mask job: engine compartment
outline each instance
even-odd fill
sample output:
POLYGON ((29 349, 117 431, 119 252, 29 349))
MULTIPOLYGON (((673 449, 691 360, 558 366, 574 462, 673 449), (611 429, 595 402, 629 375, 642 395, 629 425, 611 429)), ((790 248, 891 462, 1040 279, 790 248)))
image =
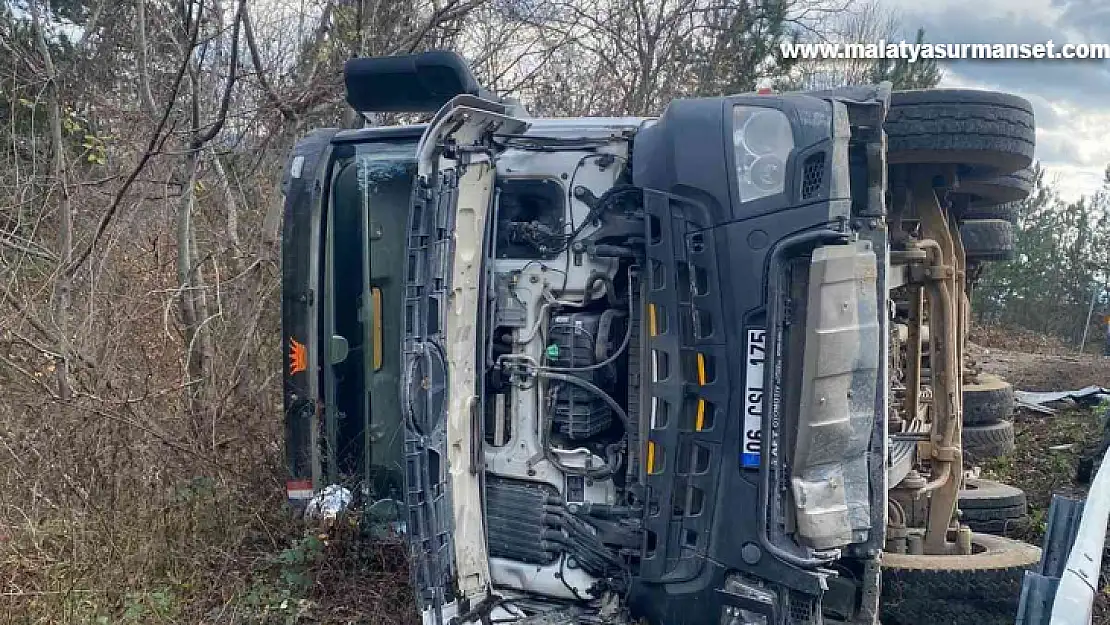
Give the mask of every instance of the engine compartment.
POLYGON ((641 549, 638 457, 641 361, 638 352, 642 300, 636 247, 643 239, 638 195, 622 182, 627 178, 628 143, 621 135, 577 149, 547 149, 533 144, 507 150, 498 158, 498 178, 488 292, 491 302, 484 385, 487 398, 483 408, 486 509, 491 578, 496 586, 533 595, 577 601, 627 594, 635 561, 641 549), (515 177, 512 171, 528 171, 528 177, 515 177))
MULTIPOLYGON (((527 123, 473 107, 454 108, 422 136, 409 239, 405 315, 406 398, 414 423, 406 428, 406 495, 414 558, 413 575, 427 623, 455 614, 460 623, 497 612, 497 618, 550 619, 570 609, 573 622, 680 621, 705 606, 723 618, 739 608, 774 620, 789 610, 791 622, 812 623, 822 614, 849 615, 870 600, 860 593, 878 584, 873 511, 885 510, 885 489, 858 487, 880 482, 885 432, 868 419, 865 433, 855 416, 887 412, 871 348, 883 352, 876 300, 881 290, 874 240, 845 228, 851 207, 847 175, 833 177, 817 197, 799 180, 790 195, 813 200, 785 210, 778 199, 742 212, 732 203, 729 173, 706 170, 726 163, 687 156, 695 142, 677 139, 688 115, 701 127, 729 128, 728 107, 695 101, 661 121, 601 120, 569 125, 550 120, 527 123), (828 318, 828 338, 865 347, 830 359, 824 340, 804 341, 812 320, 802 312, 813 297, 828 318), (824 478, 838 453, 853 464, 851 472, 824 478), (810 411, 820 419, 797 413, 806 397, 831 409, 810 411), (422 414, 443 415, 432 427, 419 427, 422 414), (833 585, 824 566, 839 565, 833 585), (809 446, 791 446, 805 431, 809 446), (807 376, 823 386, 805 391, 807 376), (810 471, 792 475, 793 464, 810 471)), ((849 131, 843 109, 835 124, 810 134, 796 163, 847 157, 849 131)), ((828 103, 805 101, 807 107, 827 114, 828 103)))

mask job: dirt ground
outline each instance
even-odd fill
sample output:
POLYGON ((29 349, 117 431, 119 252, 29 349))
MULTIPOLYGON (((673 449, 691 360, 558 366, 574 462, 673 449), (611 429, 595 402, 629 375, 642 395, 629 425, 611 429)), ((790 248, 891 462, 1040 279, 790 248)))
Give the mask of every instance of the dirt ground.
MULTIPOLYGON (((1019 409, 1014 417, 1016 450, 1010 457, 993 459, 982 467, 985 476, 1017 486, 1026 491, 1029 502, 1031 523, 1014 529, 1012 537, 1040 545, 1043 538, 1047 513, 1053 494, 1082 495, 1084 488, 1075 483, 1075 469, 1080 457, 1100 439, 1102 426, 1096 409, 1063 405, 1055 416, 1019 409)), ((974 328, 971 337, 970 355, 984 370, 1002 376, 1018 390, 1037 391, 1072 390, 1092 385, 1110 386, 1110 358, 1076 352, 1074 348, 1032 333, 1001 328, 974 328)), ((1110 557, 1104 556, 1101 590, 1096 599, 1094 624, 1110 625, 1110 557)))
POLYGON ((1074 346, 1068 346, 1056 340, 1026 331, 996 327, 974 327, 970 337, 969 355, 987 371, 1000 375, 1012 383, 1016 389, 1030 391, 1070 390, 1092 385, 1110 386, 1110 358, 1092 354, 1078 354, 1074 346))

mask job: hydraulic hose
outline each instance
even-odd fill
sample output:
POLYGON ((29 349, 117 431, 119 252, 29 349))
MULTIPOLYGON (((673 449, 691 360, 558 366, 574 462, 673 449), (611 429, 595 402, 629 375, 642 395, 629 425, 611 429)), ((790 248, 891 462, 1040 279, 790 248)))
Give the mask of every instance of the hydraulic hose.
POLYGON ((537 368, 536 373, 537 376, 564 382, 573 385, 577 386, 594 394, 603 400, 613 411, 621 421, 627 432, 630 427, 630 419, 626 411, 609 395, 602 389, 587 381, 572 375, 543 370, 537 368))

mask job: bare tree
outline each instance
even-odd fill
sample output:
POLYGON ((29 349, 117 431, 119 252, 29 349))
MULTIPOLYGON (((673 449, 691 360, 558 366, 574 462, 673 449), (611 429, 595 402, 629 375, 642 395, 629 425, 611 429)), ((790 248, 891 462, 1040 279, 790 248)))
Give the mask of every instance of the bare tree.
POLYGON ((545 66, 537 70, 538 77, 522 90, 522 96, 544 114, 656 114, 673 98, 752 91, 760 79, 784 75, 792 63, 782 57, 779 43, 791 39, 796 28, 816 11, 832 10, 828 3, 805 0, 778 0, 770 2, 687 0, 561 0, 535 22, 540 29, 560 44, 546 55, 545 66))
MULTIPOLYGON (((205 284, 204 269, 200 266, 193 221, 193 216, 201 155, 207 144, 218 135, 226 122, 238 71, 239 36, 245 0, 240 0, 233 20, 227 78, 213 120, 205 124, 203 118, 199 61, 194 61, 189 68, 189 143, 183 159, 185 182, 179 205, 177 221, 177 267, 183 323, 188 347, 186 354, 186 368, 191 380, 202 380, 210 369, 211 342, 205 327, 212 319, 205 284)), ((182 32, 189 32, 203 20, 203 4, 198 4, 195 16, 186 12, 182 32)), ((218 48, 223 38, 215 38, 214 45, 218 48)))
MULTIPOLYGON (((897 89, 934 87, 940 80, 941 74, 936 61, 923 59, 913 63, 903 60, 845 58, 841 59, 808 59, 799 61, 788 74, 778 81, 778 86, 786 90, 828 89, 846 85, 874 84, 889 79, 897 89)), ((857 4, 852 9, 832 15, 822 30, 803 29, 799 34, 801 42, 827 42, 849 44, 877 45, 881 42, 897 42, 903 29, 898 14, 878 0, 868 0, 857 4)), ((924 43, 924 31, 919 29, 916 34, 916 43, 924 43)))
POLYGON ((59 396, 66 401, 73 395, 70 380, 70 329, 69 325, 71 281, 65 270, 72 259, 73 249, 73 217, 67 178, 66 151, 62 130, 62 113, 57 72, 46 36, 38 0, 31 0, 29 6, 32 17, 36 42, 41 56, 43 76, 46 82, 46 92, 50 131, 54 183, 59 199, 57 207, 57 256, 59 265, 54 286, 54 321, 57 327, 56 375, 59 396))

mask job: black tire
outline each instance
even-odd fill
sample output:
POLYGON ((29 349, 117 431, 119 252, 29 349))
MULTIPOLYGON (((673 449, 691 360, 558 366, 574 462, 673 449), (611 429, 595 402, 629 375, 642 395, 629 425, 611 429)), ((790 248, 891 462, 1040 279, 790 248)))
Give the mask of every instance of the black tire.
POLYGON ((1008 203, 988 205, 974 205, 964 208, 958 215, 959 219, 964 220, 1003 220, 1016 225, 1019 216, 1021 212, 1022 206, 1022 202, 1008 202, 1008 203))
POLYGON ((964 520, 963 522, 974 532, 1006 537, 1021 536, 1028 536, 1033 524, 1032 519, 1026 514, 1025 516, 978 521, 964 520))
POLYGON ((958 507, 960 511, 960 521, 976 532, 1006 536, 1027 530, 1030 525, 1026 496, 1021 489, 994 481, 982 479, 968 479, 959 493, 958 507))
POLYGON ((1015 450, 1013 422, 1003 421, 997 423, 978 426, 965 426, 962 431, 962 441, 964 457, 971 461, 978 461, 1007 455, 1015 450))
POLYGON ((940 556, 885 553, 882 560, 881 620, 886 625, 947 625, 958 624, 991 625, 1012 625, 1016 615, 1024 573, 1040 561, 1040 548, 998 536, 974 534, 973 547, 978 552, 968 556, 940 556))
POLYGON ((994 219, 992 220, 978 220, 966 221, 960 225, 960 234, 964 249, 966 258, 969 262, 980 261, 1002 261, 1011 260, 1015 253, 1015 235, 1013 223, 1002 220, 994 219))
POLYGON ((985 218, 975 216, 977 206, 989 207, 1000 204, 1012 202, 1019 202, 1027 198, 1031 191, 1033 183, 1033 172, 1029 167, 1008 174, 986 178, 961 179, 956 187, 952 189, 953 193, 968 196, 971 203, 967 218, 985 218))
POLYGON ((994 508, 976 509, 974 508, 965 510, 961 508, 961 520, 967 522, 976 522, 991 521, 1020 518, 1026 514, 1028 508, 1024 505, 1003 508, 994 508))
POLYGON ((984 425, 1004 420, 1008 420, 1012 417, 1014 405, 1014 395, 1012 385, 996 376, 985 374, 979 374, 977 383, 964 383, 963 393, 964 425, 984 425))
POLYGON ((889 163, 894 164, 936 163, 962 165, 965 174, 981 176, 1009 174, 1032 164, 1035 142, 1034 116, 1032 106, 1027 100, 1013 95, 986 91, 962 90, 918 90, 893 93, 885 125, 888 141, 889 163))
POLYGON ((1008 516, 1020 516, 1025 514, 1027 503, 1026 493, 1019 488, 991 480, 976 478, 966 480, 964 486, 959 492, 958 501, 960 510, 966 512, 973 510, 990 510, 1020 508, 1021 512, 1008 516))
POLYGON ((1016 531, 1021 527, 1029 524, 1029 517, 1025 515, 1030 510, 1025 504, 1002 507, 964 508, 960 503, 960 523, 966 524, 974 532, 1004 536, 1016 531))

